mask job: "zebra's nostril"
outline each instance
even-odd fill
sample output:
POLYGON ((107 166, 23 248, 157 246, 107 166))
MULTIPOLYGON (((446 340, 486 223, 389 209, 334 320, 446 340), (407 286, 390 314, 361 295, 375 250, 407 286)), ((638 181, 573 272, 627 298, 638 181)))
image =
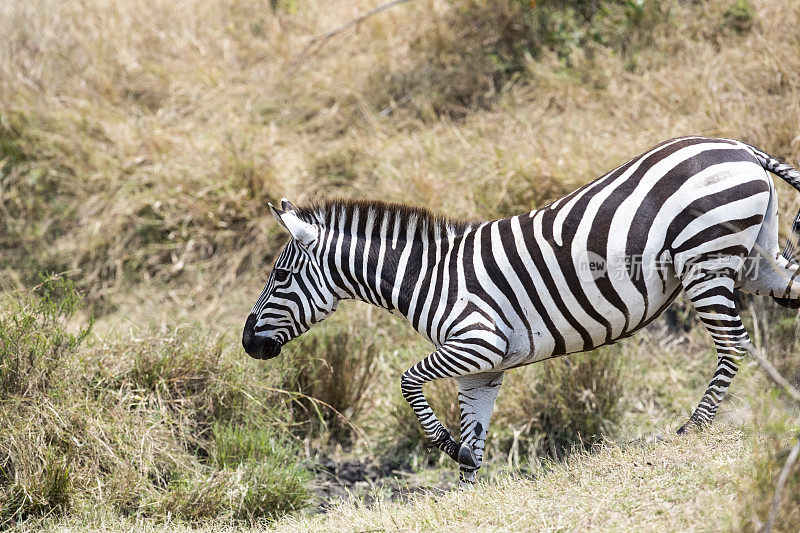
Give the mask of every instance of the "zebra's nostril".
POLYGON ((281 350, 281 345, 277 340, 267 337, 261 336, 257 336, 255 330, 255 325, 258 320, 256 315, 252 314, 248 316, 242 335, 242 345, 246 353, 252 357, 259 359, 270 359, 277 356, 281 350))

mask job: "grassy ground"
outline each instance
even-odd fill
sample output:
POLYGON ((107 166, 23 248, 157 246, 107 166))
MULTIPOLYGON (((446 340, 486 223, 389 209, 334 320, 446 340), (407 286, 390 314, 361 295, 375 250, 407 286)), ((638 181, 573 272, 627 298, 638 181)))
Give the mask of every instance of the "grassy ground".
MULTIPOLYGON (((523 212, 559 196, 668 137, 695 133, 739 138, 793 162, 800 153, 800 10, 793 0, 621 1, 415 0, 310 47, 309 39, 376 5, 368 0, 336 1, 245 0, 105 1, 11 0, 0 6, 0 358, 0 527, 67 529, 266 528, 278 516, 277 528, 345 529, 450 527, 483 524, 499 529, 752 529, 762 517, 782 451, 798 430, 797 413, 787 408, 752 367, 737 379, 720 415, 722 426, 705 435, 651 443, 654 435, 668 435, 687 418, 711 375, 716 355, 684 304, 636 338, 589 355, 535 365, 509 373, 498 402, 488 444, 485 484, 474 492, 408 495, 422 487, 449 487, 456 476, 447 461, 428 450, 399 392, 398 375, 430 349, 398 320, 362 305, 346 303, 330 321, 288 347, 280 360, 266 364, 247 360, 237 344, 242 324, 286 236, 268 215, 265 202, 285 196, 298 203, 323 195, 403 201, 460 217, 486 219, 523 212), (345 485, 356 495, 321 517, 313 513, 345 492, 321 468, 343 473, 348 463, 396 473, 345 485), (82 295, 82 305, 60 284, 40 285, 42 273, 61 273, 82 295), (589 454, 568 452, 603 443, 589 454)), ((741 299, 753 337, 794 381, 800 379, 798 316, 762 299, 741 299)), ((436 409, 452 427, 457 417, 453 383, 441 383, 426 390, 436 409)), ((797 194, 779 182, 783 230, 797 210, 797 194)))
POLYGON ((650 444, 635 444, 624 447, 603 447, 589 454, 575 454, 563 463, 546 465, 528 477, 506 477, 468 491, 421 495, 410 504, 382 502, 368 509, 349 503, 336 508, 326 516, 309 519, 285 519, 276 528, 283 531, 384 530, 450 531, 454 529, 473 529, 535 531, 652 531, 723 530, 731 528, 730 516, 735 513, 739 491, 738 481, 752 474, 751 444, 740 429, 722 426, 702 435, 650 444))

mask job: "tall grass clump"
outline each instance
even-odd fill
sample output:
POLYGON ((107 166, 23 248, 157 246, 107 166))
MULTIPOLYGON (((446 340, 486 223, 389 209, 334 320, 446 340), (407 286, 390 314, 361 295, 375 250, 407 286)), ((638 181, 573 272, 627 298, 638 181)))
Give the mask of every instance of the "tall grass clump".
POLYGON ((364 328, 332 322, 318 326, 292 342, 282 356, 289 369, 284 373, 283 389, 296 394, 290 404, 293 422, 301 424, 301 432, 308 435, 332 437, 336 440, 350 441, 357 430, 354 423, 371 405, 366 401, 369 390, 374 384, 377 367, 376 361, 381 341, 380 337, 364 328))
POLYGON ((540 363, 507 374, 493 418, 493 444, 504 454, 508 454, 509 463, 518 465, 521 458, 547 457, 556 460, 563 459, 574 448, 588 448, 613 432, 621 417, 620 403, 623 393, 620 375, 622 358, 612 349, 581 354, 576 354, 540 363))
POLYGON ((29 518, 63 513, 69 510, 72 497, 71 463, 65 453, 71 447, 58 432, 16 432, 14 423, 21 412, 40 410, 36 404, 58 394, 69 374, 67 370, 81 345, 91 331, 92 321, 77 327, 73 333, 67 328, 81 302, 71 282, 47 277, 37 287, 34 295, 5 295, 0 303, 0 526, 29 518))
POLYGON ((224 518, 237 520, 275 517, 286 512, 303 508, 309 501, 308 481, 310 477, 305 467, 300 447, 291 433, 291 419, 283 398, 262 384, 280 377, 259 370, 237 350, 231 356, 220 339, 210 338, 196 326, 178 328, 174 332, 131 342, 119 347, 122 358, 128 362, 109 376, 108 387, 118 395, 133 400, 132 408, 143 416, 159 420, 180 460, 163 463, 147 476, 155 480, 156 490, 137 503, 136 512, 156 519, 172 515, 191 521, 224 518))
POLYGON ((91 331, 92 321, 80 326, 73 332, 66 329, 81 302, 71 282, 48 277, 37 286, 34 297, 18 299, 6 296, 4 305, 0 310, 0 399, 33 396, 37 393, 46 393, 50 389, 54 374, 60 371, 65 359, 75 354, 78 348, 91 331))
POLYGON ((310 480, 310 474, 297 459, 299 447, 284 434, 272 427, 218 422, 213 427, 214 451, 212 457, 213 470, 190 472, 173 481, 166 487, 164 497, 158 502, 157 513, 162 516, 172 515, 191 520, 229 518, 240 520, 251 520, 261 518, 274 518, 286 513, 300 509, 306 505, 310 497, 307 485, 310 480))

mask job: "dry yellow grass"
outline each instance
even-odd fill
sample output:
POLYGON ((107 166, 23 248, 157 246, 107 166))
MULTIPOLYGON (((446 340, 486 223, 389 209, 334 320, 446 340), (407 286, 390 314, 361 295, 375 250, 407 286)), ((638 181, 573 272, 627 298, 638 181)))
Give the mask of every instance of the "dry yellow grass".
POLYGON ((573 455, 565 462, 550 466, 526 479, 508 478, 492 484, 482 484, 471 490, 418 496, 409 504, 382 502, 367 510, 351 502, 340 505, 324 516, 309 519, 287 518, 276 524, 277 531, 442 531, 465 530, 529 531, 717 531, 729 529, 733 524, 731 517, 736 511, 740 480, 750 475, 751 441, 737 428, 720 426, 701 435, 624 448, 606 447, 592 453, 573 455))
POLYGON ((54 531, 198 531, 443 531, 466 530, 516 531, 723 531, 740 529, 742 523, 743 489, 754 474, 753 459, 757 449, 765 441, 733 426, 721 424, 711 430, 684 438, 668 437, 666 441, 600 447, 591 452, 576 454, 563 463, 548 464, 526 477, 504 477, 471 489, 417 494, 410 502, 393 502, 384 498, 368 507, 356 500, 341 503, 323 515, 287 517, 273 524, 266 523, 245 525, 221 522, 190 525, 169 521, 160 524, 97 514, 88 521, 84 518, 45 523, 45 530, 54 531))
MULTIPOLYGON (((241 319, 229 311, 257 293, 269 258, 284 239, 264 209, 265 200, 285 195, 300 202, 321 194, 403 201, 464 217, 487 218, 524 210, 585 182, 664 138, 691 133, 737 137, 794 161, 800 152, 800 60, 797 52, 800 11, 792 0, 755 0, 751 31, 737 34, 725 16, 732 2, 717 0, 691 6, 664 1, 649 37, 653 42, 635 55, 604 48, 570 50, 569 64, 545 50, 500 92, 476 82, 472 89, 489 108, 471 108, 455 119, 425 112, 438 96, 414 93, 411 100, 393 96, 393 81, 410 75, 437 49, 443 65, 457 72, 472 66, 457 54, 460 38, 477 32, 452 3, 441 0, 419 0, 398 7, 340 35, 292 66, 310 36, 335 26, 374 5, 366 1, 279 3, 275 11, 266 0, 199 2, 14 0, 0 5, 0 122, 6 135, 18 140, 27 166, 46 167, 63 210, 18 220, 44 236, 8 250, 3 283, 27 279, 19 264, 43 254, 38 265, 72 272, 95 298, 108 299, 134 317, 140 304, 158 297, 161 317, 201 318, 228 327, 241 319), (170 283, 170 292, 151 291, 152 280, 170 283)), ((7 212, 28 190, 10 184, 2 195, 7 212)), ((4 167, 10 174, 24 170, 6 159, 4 167)), ((793 193, 783 195, 784 206, 797 204, 793 193)))
MULTIPOLYGON (((499 22, 513 20, 524 3, 432 0, 409 1, 338 36, 296 62, 309 37, 338 25, 375 5, 373 0, 296 1, 244 0, 10 0, 0 3, 0 271, 0 287, 29 285, 39 269, 68 271, 104 315, 94 330, 105 339, 129 339, 143 322, 169 330, 187 320, 234 340, 265 278, 272 257, 287 238, 268 216, 266 201, 285 195, 298 203, 322 194, 401 201, 466 218, 491 218, 527 210, 587 181, 669 136, 700 134, 739 138, 796 163, 800 150, 800 10, 795 0, 752 0, 743 22, 730 18, 734 0, 645 2, 651 18, 632 46, 570 46, 524 58, 498 86, 478 53, 498 39, 499 22)), ((411 506, 383 503, 368 511, 349 503, 325 517, 287 519, 279 528, 306 527, 321 530, 381 528, 421 529, 441 519, 440 528, 481 524, 499 529, 721 529, 735 523, 738 475, 747 476, 751 443, 738 428, 751 417, 752 381, 738 379, 722 414, 731 423, 706 435, 624 450, 609 448, 556 467, 534 479, 490 483, 473 492, 421 497, 411 506)), ((651 337, 624 344, 624 378, 632 383, 622 431, 642 435, 680 424, 705 385, 714 357, 699 334, 685 346, 666 345, 651 337)), ((395 322, 369 316, 362 306, 353 306, 339 313, 383 328, 394 345, 410 345, 412 337, 395 322)), ((75 517, 50 528, 162 528, 99 513, 88 527, 75 517)), ((387 352, 382 357, 381 387, 412 354, 387 352)), ((780 183, 784 229, 797 209, 797 194, 780 183)), ((374 394, 371 414, 378 419, 390 398, 374 394)), ((528 376, 521 371, 506 387, 528 376)))

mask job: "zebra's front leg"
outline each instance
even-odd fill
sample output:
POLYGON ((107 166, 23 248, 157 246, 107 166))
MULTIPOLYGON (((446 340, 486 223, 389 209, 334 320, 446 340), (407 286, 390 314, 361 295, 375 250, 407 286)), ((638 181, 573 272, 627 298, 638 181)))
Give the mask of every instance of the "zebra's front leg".
POLYGON ((432 381, 443 378, 456 378, 477 372, 483 372, 491 369, 485 358, 480 359, 478 363, 469 362, 472 368, 465 367, 467 361, 459 356, 457 352, 442 347, 404 372, 401 378, 401 392, 413 410, 431 444, 448 455, 459 464, 471 468, 477 468, 478 462, 470 446, 458 443, 453 439, 451 434, 436 417, 424 396, 422 389, 423 384, 432 381))
POLYGON ((477 470, 481 467, 485 446, 486 438, 494 404, 503 380, 503 371, 499 372, 489 372, 465 376, 456 378, 459 385, 459 401, 461 413, 461 436, 462 446, 468 446, 475 460, 473 466, 460 463, 460 482, 469 484, 475 483, 477 470))

